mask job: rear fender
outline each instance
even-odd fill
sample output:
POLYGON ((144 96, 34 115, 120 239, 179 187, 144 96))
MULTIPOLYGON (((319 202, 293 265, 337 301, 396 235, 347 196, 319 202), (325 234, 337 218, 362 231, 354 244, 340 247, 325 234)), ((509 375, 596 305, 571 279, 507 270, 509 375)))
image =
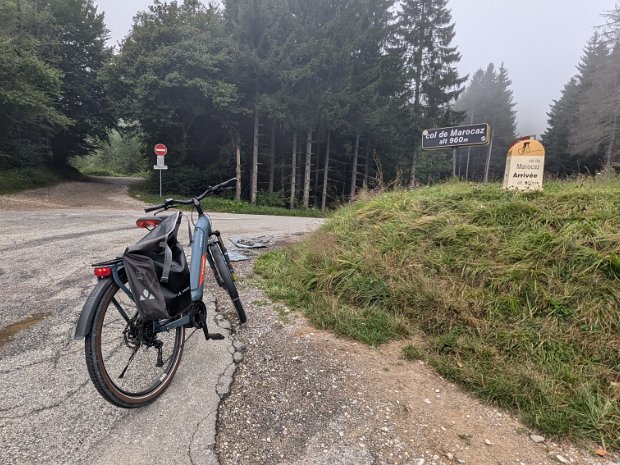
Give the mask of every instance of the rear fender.
POLYGON ((112 277, 108 277, 99 280, 94 289, 92 290, 83 307, 79 318, 77 322, 75 333, 73 338, 76 340, 84 339, 90 331, 93 319, 98 305, 103 296, 110 286, 114 284, 114 281, 112 277))

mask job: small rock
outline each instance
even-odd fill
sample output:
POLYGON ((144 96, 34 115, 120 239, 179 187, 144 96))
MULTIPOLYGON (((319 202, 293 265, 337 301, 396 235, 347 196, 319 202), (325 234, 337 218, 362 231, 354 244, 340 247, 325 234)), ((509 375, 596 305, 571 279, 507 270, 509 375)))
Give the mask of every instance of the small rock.
POLYGON ((541 443, 545 441, 545 438, 541 436, 533 434, 531 434, 530 437, 531 440, 536 443, 541 443))
POLYGON ((490 440, 486 439, 484 441, 485 444, 490 446, 493 445, 494 445, 490 440))
POLYGON ((557 460, 561 463, 569 463, 568 460, 561 455, 557 454, 556 457, 557 460))
POLYGON ((455 460, 454 459, 454 455, 451 453, 449 452, 444 455, 451 461, 455 460))
POLYGON ((606 450, 599 448, 600 449, 596 449, 594 452, 597 456, 604 457, 608 455, 609 454, 606 450))
POLYGON ((428 399, 424 399, 423 401, 428 404, 431 404, 431 401, 428 399))

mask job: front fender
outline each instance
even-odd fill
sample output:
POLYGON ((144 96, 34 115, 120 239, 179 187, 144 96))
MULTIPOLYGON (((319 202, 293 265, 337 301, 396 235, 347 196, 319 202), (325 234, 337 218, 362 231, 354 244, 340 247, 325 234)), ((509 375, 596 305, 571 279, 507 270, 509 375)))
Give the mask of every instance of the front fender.
POLYGON ((99 280, 98 282, 87 299, 82 309, 79 319, 78 319, 74 336, 74 340, 84 339, 90 331, 95 312, 100 301, 104 294, 114 282, 112 277, 108 277, 99 280))

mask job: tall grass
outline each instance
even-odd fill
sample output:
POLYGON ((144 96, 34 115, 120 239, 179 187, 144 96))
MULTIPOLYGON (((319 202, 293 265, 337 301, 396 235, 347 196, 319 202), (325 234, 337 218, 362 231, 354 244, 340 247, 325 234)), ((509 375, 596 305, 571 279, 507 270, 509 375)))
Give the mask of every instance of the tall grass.
MULTIPOLYGON (((205 211, 212 212, 218 212, 261 215, 309 217, 321 218, 326 216, 325 212, 315 209, 300 209, 290 210, 286 208, 264 205, 253 205, 244 201, 239 201, 225 197, 214 196, 208 197, 201 201, 201 205, 205 211)), ((148 203, 155 204, 162 203, 163 199, 157 195, 151 193, 146 189, 144 184, 137 184, 130 187, 129 194, 148 203)), ((188 198, 188 194, 176 194, 166 192, 164 197, 169 197, 177 199, 184 199, 188 198)), ((200 188, 205 189, 206 185, 200 188)), ((201 193, 196 192, 195 196, 201 193)))
POLYGON ((421 356, 443 374, 487 400, 519 412, 527 423, 548 434, 595 441, 606 447, 620 449, 620 180, 550 182, 543 192, 522 193, 501 191, 497 185, 450 184, 424 189, 387 193, 340 210, 304 244, 263 255, 256 265, 272 297, 286 300, 292 305, 303 308, 316 325, 374 345, 421 331, 426 335, 424 347, 409 348, 405 356, 421 356))

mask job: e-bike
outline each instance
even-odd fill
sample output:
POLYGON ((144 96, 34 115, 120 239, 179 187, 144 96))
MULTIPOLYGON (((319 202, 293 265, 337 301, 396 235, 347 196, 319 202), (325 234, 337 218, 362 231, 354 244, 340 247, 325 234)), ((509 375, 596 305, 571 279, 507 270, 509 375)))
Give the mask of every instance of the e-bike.
POLYGON ((137 226, 148 229, 156 228, 164 218, 156 214, 179 205, 191 205, 198 215, 194 228, 189 269, 191 304, 177 315, 171 318, 155 320, 145 318, 138 310, 135 300, 151 298, 148 294, 135 295, 130 286, 122 257, 94 264, 94 274, 100 279, 87 299, 78 321, 74 339, 85 339, 85 354, 88 371, 94 386, 106 400, 119 407, 130 408, 140 407, 150 403, 163 393, 172 380, 180 363, 185 341, 185 330, 189 328, 202 329, 206 340, 225 339, 222 334, 209 332, 206 321, 207 310, 203 300, 203 290, 207 262, 210 267, 219 286, 224 288, 231 298, 240 322, 246 322, 246 315, 235 284, 236 277, 225 247, 219 232, 212 230, 211 222, 199 203, 204 197, 219 194, 237 180, 233 179, 209 188, 200 195, 188 200, 167 199, 161 204, 145 208, 145 212, 158 211, 155 215, 137 219, 137 226))

